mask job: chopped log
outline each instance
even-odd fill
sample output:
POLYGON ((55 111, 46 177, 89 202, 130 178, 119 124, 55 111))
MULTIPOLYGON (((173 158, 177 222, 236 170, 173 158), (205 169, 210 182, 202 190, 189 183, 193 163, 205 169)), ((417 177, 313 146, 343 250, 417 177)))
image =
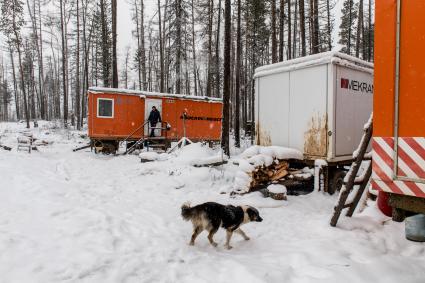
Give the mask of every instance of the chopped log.
POLYGON ((271 179, 272 181, 276 181, 280 179, 281 179, 287 175, 288 175, 288 171, 286 169, 282 168, 282 169, 278 171, 273 175, 271 179))
POLYGON ((250 190, 251 191, 259 188, 270 183, 270 182, 279 180, 283 178, 289 174, 289 162, 285 160, 278 160, 276 159, 271 165, 267 166, 263 165, 255 168, 249 175, 251 177, 250 190))
POLYGON ((92 145, 90 144, 84 146, 74 149, 73 148, 73 152, 74 152, 88 148, 92 145))
POLYGON ((0 145, 0 148, 3 148, 4 150, 11 151, 12 149, 13 148, 4 145, 0 145))
POLYGON ((283 168, 288 169, 289 167, 289 163, 286 161, 280 161, 279 163, 275 165, 275 169, 278 169, 276 170, 283 168))

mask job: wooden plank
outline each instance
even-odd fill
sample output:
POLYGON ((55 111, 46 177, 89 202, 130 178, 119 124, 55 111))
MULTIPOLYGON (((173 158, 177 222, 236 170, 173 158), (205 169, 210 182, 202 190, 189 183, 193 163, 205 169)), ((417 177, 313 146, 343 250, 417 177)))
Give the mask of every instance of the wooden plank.
MULTIPOLYGON (((354 186, 355 180, 363 159, 371 139, 373 130, 373 125, 374 124, 370 123, 369 127, 365 128, 358 153, 348 173, 349 174, 347 184, 342 187, 338 202, 334 209, 334 213, 329 224, 333 227, 335 227, 337 223, 341 213, 344 208, 347 198, 354 186)), ((364 182, 369 181, 365 177, 364 182)), ((369 167, 373 166, 370 163, 369 167)))
POLYGON ((351 206, 348 211, 347 210, 346 216, 351 217, 353 214, 356 207, 362 196, 370 178, 372 173, 372 164, 370 163, 367 169, 367 171, 364 178, 363 183, 362 183, 357 191, 355 198, 354 198, 351 206))

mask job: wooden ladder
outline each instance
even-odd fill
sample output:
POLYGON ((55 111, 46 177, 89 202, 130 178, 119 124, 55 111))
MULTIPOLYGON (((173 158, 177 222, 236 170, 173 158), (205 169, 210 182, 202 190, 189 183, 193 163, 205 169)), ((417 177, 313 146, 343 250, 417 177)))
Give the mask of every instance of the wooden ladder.
POLYGON ((366 156, 366 152, 372 136, 373 129, 372 116, 364 129, 364 133, 358 149, 354 156, 354 160, 342 186, 337 204, 334 208, 334 213, 329 224, 334 227, 335 227, 343 209, 348 208, 346 215, 348 217, 352 216, 358 203, 360 200, 371 176, 372 170, 372 165, 371 156, 366 156), (361 176, 356 177, 361 167, 363 161, 368 161, 367 168, 361 176), (347 201, 350 193, 355 193, 354 198, 348 204, 347 201), (353 190, 356 185, 359 186, 358 190, 353 190))

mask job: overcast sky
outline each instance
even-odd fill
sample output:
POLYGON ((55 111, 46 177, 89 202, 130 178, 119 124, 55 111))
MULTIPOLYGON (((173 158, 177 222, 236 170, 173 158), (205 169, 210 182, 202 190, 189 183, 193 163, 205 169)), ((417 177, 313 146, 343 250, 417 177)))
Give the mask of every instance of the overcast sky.
MULTIPOLYGON (((118 51, 121 58, 124 56, 125 50, 127 46, 134 48, 137 43, 132 36, 132 30, 135 29, 135 24, 132 20, 132 5, 131 3, 135 0, 118 0, 117 13, 117 33, 118 31, 117 39, 118 51)), ((333 36, 334 38, 334 46, 337 45, 338 37, 338 33, 340 22, 341 10, 343 2, 342 0, 336 0, 336 5, 332 12, 334 13, 335 19, 333 36)), ((157 17, 156 13, 157 9, 157 0, 145 0, 145 25, 147 25, 153 16, 157 17)))
MULTIPOLYGON (((132 32, 135 28, 135 24, 132 20, 132 5, 131 3, 135 0, 117 0, 117 46, 120 57, 124 56, 125 50, 127 46, 134 47, 137 45, 137 40, 136 42, 132 35, 132 32)), ((157 8, 157 0, 145 0, 145 26, 156 12, 157 8)))

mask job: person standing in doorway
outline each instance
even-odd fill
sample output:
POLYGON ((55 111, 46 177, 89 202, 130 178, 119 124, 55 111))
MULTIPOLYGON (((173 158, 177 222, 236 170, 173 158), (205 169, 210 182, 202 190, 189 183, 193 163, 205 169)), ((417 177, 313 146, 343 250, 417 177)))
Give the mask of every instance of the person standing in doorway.
POLYGON ((152 129, 151 130, 150 137, 154 137, 155 135, 155 128, 157 123, 160 122, 161 122, 161 117, 160 113, 155 106, 152 106, 152 109, 148 118, 148 120, 152 129))

